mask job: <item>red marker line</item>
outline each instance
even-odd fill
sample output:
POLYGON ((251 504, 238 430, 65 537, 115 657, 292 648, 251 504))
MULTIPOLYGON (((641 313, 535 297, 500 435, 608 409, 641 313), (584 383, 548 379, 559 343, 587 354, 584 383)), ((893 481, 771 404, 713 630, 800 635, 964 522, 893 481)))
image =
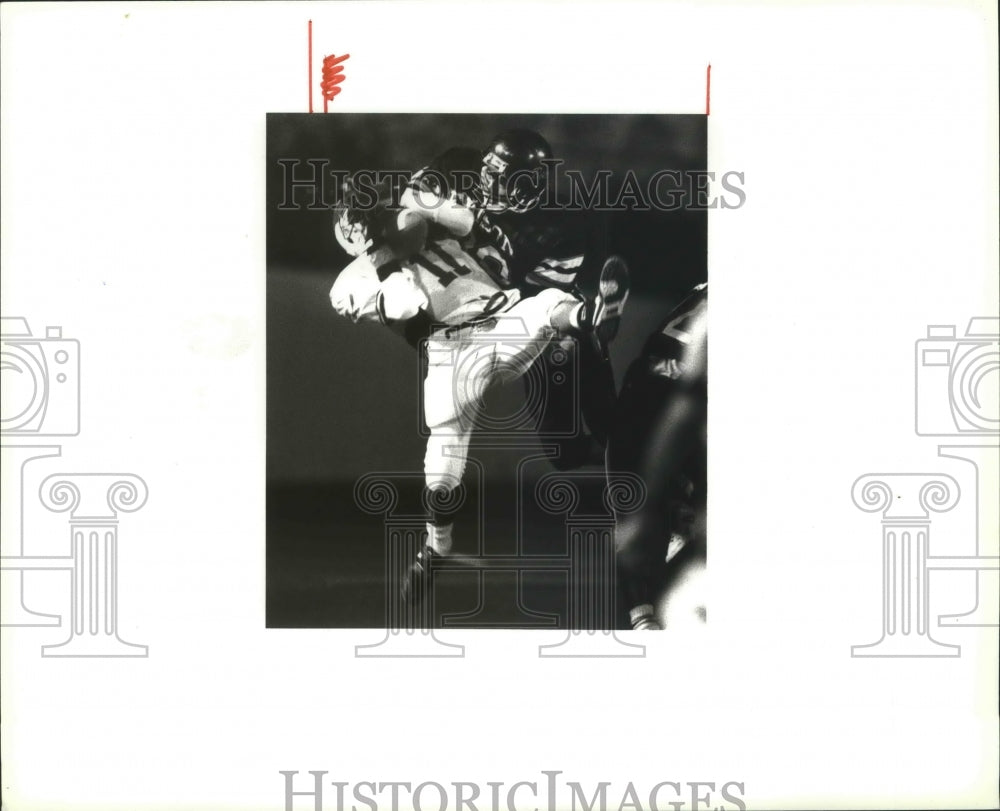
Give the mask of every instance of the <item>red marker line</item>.
POLYGON ((350 58, 350 53, 338 56, 332 54, 324 57, 323 62, 321 88, 324 101, 324 112, 328 112, 328 103, 334 99, 341 91, 340 85, 345 79, 343 63, 350 58))
POLYGON ((313 76, 312 72, 313 64, 312 37, 312 21, 308 20, 308 80, 309 88, 308 92, 309 104, 309 112, 313 113, 313 76))
POLYGON ((706 80, 706 116, 710 115, 710 101, 711 79, 711 64, 707 65, 706 80))

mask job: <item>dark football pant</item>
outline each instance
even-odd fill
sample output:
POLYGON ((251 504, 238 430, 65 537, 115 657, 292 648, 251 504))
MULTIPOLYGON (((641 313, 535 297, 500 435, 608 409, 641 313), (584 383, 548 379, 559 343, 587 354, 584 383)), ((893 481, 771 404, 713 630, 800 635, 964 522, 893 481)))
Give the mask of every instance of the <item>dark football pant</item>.
MULTIPOLYGON (((589 462, 600 462, 614 412, 616 395, 613 371, 609 359, 603 355, 585 337, 575 341, 552 342, 536 362, 540 374, 545 380, 543 400, 540 405, 538 433, 541 442, 557 445, 559 453, 551 462, 559 470, 573 469, 589 462)), ((529 398, 535 381, 526 378, 529 398)))

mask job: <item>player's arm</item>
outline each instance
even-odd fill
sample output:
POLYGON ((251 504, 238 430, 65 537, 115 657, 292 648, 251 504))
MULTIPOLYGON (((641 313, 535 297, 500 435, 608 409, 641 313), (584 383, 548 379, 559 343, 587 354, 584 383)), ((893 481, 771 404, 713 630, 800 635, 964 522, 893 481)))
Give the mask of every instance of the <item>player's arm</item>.
POLYGON ((405 259, 422 250, 426 244, 430 227, 428 221, 418 213, 406 208, 397 211, 387 212, 379 226, 378 243, 379 247, 375 250, 374 264, 378 267, 393 259, 405 259))
POLYGON ((375 309, 379 320, 388 325, 408 321, 429 308, 429 302, 427 294, 418 283, 415 274, 401 262, 409 257, 423 250, 426 244, 429 226, 426 220, 411 210, 404 208, 396 212, 388 212, 380 227, 380 246, 371 252, 372 263, 375 268, 380 285, 375 297, 375 309))
POLYGON ((429 301, 426 291, 419 285, 413 272, 400 264, 399 259, 392 252, 381 254, 382 263, 377 272, 381 283, 374 297, 374 317, 380 322, 399 334, 414 348, 432 332, 434 322, 429 313, 429 301))
POLYGON ((468 204, 463 204, 454 196, 444 197, 433 191, 411 186, 404 191, 400 201, 404 209, 415 213, 428 222, 441 226, 450 234, 459 238, 467 236, 472 230, 475 223, 475 213, 468 204))
POLYGON ((570 287, 575 283, 578 272, 584 261, 584 254, 580 254, 567 257, 547 257, 537 264, 525 277, 528 284, 545 287, 570 287))
POLYGON ((388 325, 392 322, 406 322, 425 311, 429 304, 427 295, 419 286, 413 273, 409 269, 401 268, 388 274, 382 282, 376 295, 375 308, 380 321, 388 325))
POLYGON ((412 176, 401 199, 401 204, 429 221, 442 227, 455 237, 462 238, 471 233, 476 221, 475 206, 471 196, 477 184, 480 167, 480 154, 476 151, 461 147, 456 147, 448 150, 412 176))
MULTIPOLYGON (((396 247, 384 243, 360 255, 338 275, 330 292, 330 301, 335 311, 352 322, 373 321, 402 330, 403 323, 412 319, 429 306, 427 294, 419 285, 412 272, 404 267, 399 260, 404 255, 412 252, 400 247, 400 241, 414 235, 403 230, 396 235, 396 247)), ((426 222, 416 230, 426 232, 426 222)), ((417 250, 423 245, 415 243, 417 250)))
POLYGON ((381 324, 400 335, 415 348, 433 329, 433 321, 426 308, 428 303, 426 294, 420 289, 410 271, 403 269, 390 269, 391 273, 384 270, 376 278, 373 268, 370 279, 361 277, 356 273, 342 272, 330 294, 331 303, 337 313, 355 323, 367 321, 381 324))
POLYGON ((535 251, 540 249, 542 257, 526 275, 525 282, 531 285, 568 289, 574 285, 586 258, 586 236, 575 223, 569 223, 564 219, 550 222, 534 231, 530 238, 535 244, 535 251))
POLYGON ((414 348, 418 348, 421 341, 427 338, 434 329, 435 323, 427 309, 428 301, 425 293, 416 286, 408 270, 391 274, 380 288, 376 301, 376 306, 379 321, 401 336, 414 348))

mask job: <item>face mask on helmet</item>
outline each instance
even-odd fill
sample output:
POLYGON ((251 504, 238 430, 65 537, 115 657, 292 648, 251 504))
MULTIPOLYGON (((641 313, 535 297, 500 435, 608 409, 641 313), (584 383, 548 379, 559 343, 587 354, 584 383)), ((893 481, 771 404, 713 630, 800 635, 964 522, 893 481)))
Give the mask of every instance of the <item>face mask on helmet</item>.
POLYGON ((355 257, 360 255, 370 248, 377 237, 377 224, 380 217, 394 201, 393 188, 389 180, 385 180, 374 186, 356 186, 353 180, 346 180, 341 189, 341 202, 335 211, 334 231, 338 244, 350 255, 355 257))
POLYGON ((487 210, 496 212, 509 211, 523 213, 537 206, 546 187, 546 169, 544 161, 551 158, 551 148, 542 136, 529 130, 511 130, 496 137, 483 155, 480 178, 482 194, 487 210))
POLYGON ((372 244, 366 217, 363 213, 345 206, 335 220, 334 231, 337 242, 350 256, 357 257, 366 251, 372 244))

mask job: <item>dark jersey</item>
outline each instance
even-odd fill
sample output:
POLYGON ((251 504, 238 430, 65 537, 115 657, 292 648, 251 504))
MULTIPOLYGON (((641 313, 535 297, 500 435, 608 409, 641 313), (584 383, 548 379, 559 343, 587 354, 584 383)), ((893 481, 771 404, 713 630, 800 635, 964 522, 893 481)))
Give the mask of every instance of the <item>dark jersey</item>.
POLYGON ((681 381, 687 387, 704 386, 707 375, 707 283, 696 286, 674 309, 667 318, 648 339, 644 347, 642 356, 636 363, 636 374, 681 381))
POLYGON ((642 351, 629 366, 618 400, 608 458, 614 469, 640 473, 651 493, 666 486, 670 476, 685 466, 689 449, 703 433, 706 413, 707 378, 707 285, 700 285, 675 307, 647 341, 642 351))
POLYGON ((651 589, 665 574, 665 557, 672 532, 683 531, 683 513, 673 505, 704 500, 706 484, 707 356, 707 286, 701 285, 679 304, 649 338, 642 352, 629 367, 618 402, 607 454, 608 476, 631 472, 644 482, 646 498, 639 510, 616 515, 615 537, 619 569, 631 605, 652 601, 651 589))
POLYGON ((570 289, 584 263, 586 248, 586 233, 582 225, 567 212, 537 208, 524 213, 488 211, 484 205, 480 185, 481 153, 474 148, 451 148, 412 176, 408 186, 415 191, 430 192, 460 205, 469 206, 477 211, 475 226, 463 244, 501 284, 518 287, 528 294, 543 287, 554 286, 570 289))

